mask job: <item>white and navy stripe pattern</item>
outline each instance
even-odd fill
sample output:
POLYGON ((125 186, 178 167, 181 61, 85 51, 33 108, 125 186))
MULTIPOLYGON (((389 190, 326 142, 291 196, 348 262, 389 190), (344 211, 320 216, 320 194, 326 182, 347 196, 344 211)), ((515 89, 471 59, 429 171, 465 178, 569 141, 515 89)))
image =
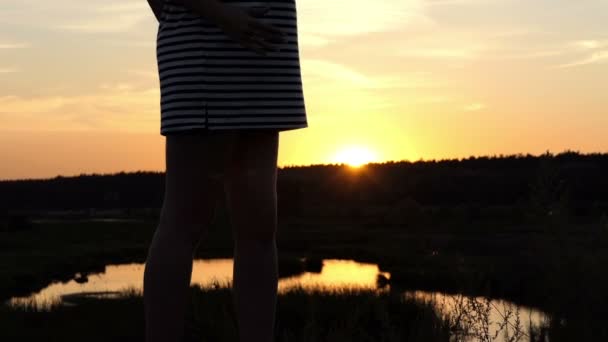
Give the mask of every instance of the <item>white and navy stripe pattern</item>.
POLYGON ((271 9, 262 17, 257 19, 281 29, 287 34, 287 42, 275 45, 280 51, 268 51, 266 57, 242 46, 230 38, 214 23, 169 0, 165 0, 157 37, 157 58, 161 92, 161 124, 160 133, 164 136, 193 129, 251 129, 270 128, 280 130, 286 130, 308 127, 300 69, 297 30, 297 17, 295 0, 247 1, 222 0, 230 5, 241 6, 267 6, 271 9))

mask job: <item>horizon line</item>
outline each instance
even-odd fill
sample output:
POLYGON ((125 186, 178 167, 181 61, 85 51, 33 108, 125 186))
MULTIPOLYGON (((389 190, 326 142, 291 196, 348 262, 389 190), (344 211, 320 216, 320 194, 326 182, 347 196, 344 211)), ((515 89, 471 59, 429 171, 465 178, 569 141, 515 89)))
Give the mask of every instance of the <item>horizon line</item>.
MULTIPOLYGON (((603 152, 581 152, 577 150, 567 149, 557 153, 554 153, 548 150, 541 154, 523 153, 483 155, 476 156, 472 155, 465 157, 443 158, 439 159, 435 158, 429 159, 420 158, 415 160, 407 159, 394 160, 374 161, 363 164, 357 168, 359 168, 371 165, 380 165, 398 163, 438 162, 460 161, 466 161, 472 159, 479 159, 484 158, 493 159, 510 158, 515 157, 536 158, 545 156, 552 157, 568 154, 574 154, 582 156, 604 155, 608 155, 608 150, 603 152)), ((145 173, 164 173, 167 171, 151 170, 144 170, 126 171, 125 170, 107 173, 84 173, 69 175, 58 174, 52 177, 0 179, 0 182, 40 181, 44 181, 62 178, 74 178, 90 176, 114 176, 122 174, 145 173)), ((342 162, 338 163, 327 163, 305 164, 286 164, 277 166, 278 169, 303 168, 316 167, 320 166, 324 167, 331 166, 343 166, 352 167, 347 163, 342 162)))

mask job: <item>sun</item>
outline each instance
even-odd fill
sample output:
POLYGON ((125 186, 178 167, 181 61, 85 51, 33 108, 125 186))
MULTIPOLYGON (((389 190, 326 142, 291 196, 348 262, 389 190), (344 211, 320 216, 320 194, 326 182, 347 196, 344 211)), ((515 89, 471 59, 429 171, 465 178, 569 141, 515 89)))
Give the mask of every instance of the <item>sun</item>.
POLYGON ((363 165, 373 161, 377 160, 377 156, 375 152, 365 147, 356 146, 352 146, 342 150, 337 153, 335 158, 334 158, 337 163, 341 163, 346 164, 352 167, 357 168, 363 165))

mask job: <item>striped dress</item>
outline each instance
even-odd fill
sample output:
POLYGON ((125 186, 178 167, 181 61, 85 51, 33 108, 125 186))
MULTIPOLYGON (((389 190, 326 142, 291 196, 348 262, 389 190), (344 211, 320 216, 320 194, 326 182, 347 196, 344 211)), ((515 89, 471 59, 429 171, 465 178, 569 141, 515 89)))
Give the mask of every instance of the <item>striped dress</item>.
POLYGON ((164 136, 196 129, 214 130, 229 129, 273 129, 281 131, 308 127, 299 60, 296 4, 295 0, 249 1, 222 0, 228 5, 248 7, 253 6, 266 6, 270 8, 263 17, 256 17, 261 21, 279 28, 287 34, 285 43, 272 43, 280 51, 268 51, 266 56, 260 55, 229 38, 218 26, 171 0, 164 0, 158 31, 156 51, 161 92, 161 117, 160 134, 164 136))

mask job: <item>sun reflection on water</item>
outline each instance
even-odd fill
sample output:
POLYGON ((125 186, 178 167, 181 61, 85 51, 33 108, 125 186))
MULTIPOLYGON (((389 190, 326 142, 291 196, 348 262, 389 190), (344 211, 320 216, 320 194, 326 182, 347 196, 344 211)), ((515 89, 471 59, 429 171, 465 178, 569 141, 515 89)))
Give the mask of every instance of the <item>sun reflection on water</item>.
MULTIPOLYGON (((71 301, 83 297, 97 297, 110 298, 123 291, 135 291, 141 293, 142 289, 145 264, 106 265, 105 273, 82 275, 68 282, 52 284, 39 292, 27 297, 18 297, 10 299, 7 304, 17 305, 31 302, 40 308, 44 308, 53 303, 61 303, 65 305, 76 305, 71 301)), ((344 289, 375 289, 380 292, 391 290, 389 285, 382 286, 380 279, 390 279, 389 272, 381 272, 377 264, 361 263, 350 260, 324 259, 318 272, 306 272, 279 280, 278 286, 279 294, 295 287, 306 290, 337 291, 344 289)), ((540 311, 515 305, 507 301, 491 300, 480 297, 468 297, 460 295, 449 295, 436 292, 407 291, 402 295, 423 302, 431 302, 448 321, 457 316, 464 320, 469 330, 478 331, 477 322, 480 312, 486 312, 490 322, 503 322, 506 313, 515 311, 525 320, 538 327, 547 317, 540 311)), ((232 278, 233 259, 194 260, 191 284, 203 287, 230 286, 232 278)), ((492 335, 501 329, 512 332, 514 322, 512 317, 504 329, 497 325, 487 327, 492 335)), ((469 335, 462 341, 473 341, 469 335)), ((530 332, 524 326, 524 334, 530 332)))
MULTIPOLYGON (((145 264, 133 263, 131 264, 107 265, 104 273, 87 275, 85 282, 74 280, 62 283, 53 283, 39 292, 27 297, 18 297, 10 299, 9 304, 18 304, 32 301, 41 307, 54 302, 60 302, 63 296, 65 300, 78 294, 89 293, 105 293, 118 292, 130 289, 141 290, 143 285, 143 275, 145 264)), ((378 265, 347 260, 325 259, 320 273, 306 272, 286 278, 279 279, 279 292, 295 287, 301 287, 306 289, 376 288, 378 274, 389 278, 390 274, 380 271, 378 265)), ((210 287, 216 284, 226 285, 231 283, 233 268, 233 259, 222 259, 195 260, 193 264, 191 283, 205 287, 210 287)))

